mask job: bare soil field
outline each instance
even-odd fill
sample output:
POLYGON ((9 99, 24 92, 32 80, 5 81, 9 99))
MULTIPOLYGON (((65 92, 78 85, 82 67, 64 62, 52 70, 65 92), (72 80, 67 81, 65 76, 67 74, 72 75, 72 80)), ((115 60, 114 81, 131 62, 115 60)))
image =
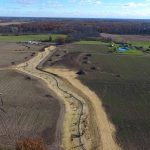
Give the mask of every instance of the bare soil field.
POLYGON ((121 35, 113 34, 101 33, 101 37, 108 38, 112 38, 110 39, 121 41, 122 40, 129 41, 133 42, 131 41, 142 42, 148 42, 149 41, 150 43, 150 36, 135 35, 121 35))
POLYGON ((15 144, 17 140, 31 137, 36 138, 42 138, 46 144, 50 145, 54 143, 55 137, 55 133, 57 126, 57 121, 59 116, 60 110, 60 106, 59 102, 56 98, 55 94, 52 93, 43 82, 32 77, 10 70, 1 70, 0 73, 0 102, 0 148, 3 147, 4 149, 10 147, 12 148, 15 144))
POLYGON ((29 45, 14 43, 4 42, 0 42, 0 67, 6 67, 26 61, 31 58, 35 55, 36 55, 36 53, 44 47, 46 46, 44 45, 39 46, 33 45, 29 45))
POLYGON ((18 22, 14 21, 10 22, 1 22, 0 20, 0 26, 15 25, 26 23, 27 22, 18 22))

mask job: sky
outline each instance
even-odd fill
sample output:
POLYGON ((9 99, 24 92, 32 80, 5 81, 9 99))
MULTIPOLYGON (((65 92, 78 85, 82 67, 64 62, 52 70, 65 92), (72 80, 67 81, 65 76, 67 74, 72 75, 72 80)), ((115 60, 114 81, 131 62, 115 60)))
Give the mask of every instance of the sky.
POLYGON ((121 18, 126 19, 124 18, 135 19, 150 19, 150 0, 0 0, 0 16, 4 16, 25 17, 61 17, 82 18, 121 18))

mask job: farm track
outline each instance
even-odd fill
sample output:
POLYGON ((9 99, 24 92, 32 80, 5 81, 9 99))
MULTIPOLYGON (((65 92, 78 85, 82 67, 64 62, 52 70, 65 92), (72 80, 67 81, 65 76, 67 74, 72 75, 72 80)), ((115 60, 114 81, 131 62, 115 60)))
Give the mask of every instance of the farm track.
MULTIPOLYGON (((79 107, 79 113, 77 110, 76 115, 78 116, 76 122, 77 120, 77 126, 78 128, 76 133, 65 137, 67 140, 64 140, 64 143, 68 143, 66 142, 71 140, 69 139, 71 138, 73 139, 76 138, 79 140, 75 140, 75 144, 70 144, 73 146, 68 145, 69 143, 65 146, 63 147, 67 147, 64 149, 67 149, 71 147, 74 149, 79 149, 86 150, 82 141, 81 137, 83 134, 81 128, 81 122, 83 119, 82 120, 82 116, 84 113, 84 106, 83 102, 80 101, 80 99, 73 95, 73 92, 68 92, 69 90, 65 86, 65 89, 63 83, 60 82, 62 82, 61 79, 53 74, 48 73, 43 71, 37 67, 40 62, 49 54, 49 48, 47 51, 47 48, 45 52, 42 52, 37 55, 37 56, 30 60, 26 62, 16 66, 15 69, 42 79, 48 83, 48 85, 54 86, 49 88, 53 89, 55 87, 54 93, 55 92, 60 94, 61 99, 63 95, 64 99, 71 99, 73 103, 74 100, 78 101, 76 105, 80 105, 75 107, 79 107), (51 83, 52 82, 54 83, 51 83), (55 91, 56 90, 58 91, 55 91)), ((51 47, 50 50, 53 53, 55 51, 54 47, 51 47)), ((68 126, 72 125, 70 124, 69 123, 67 128, 70 129, 70 127, 68 126)), ((69 117, 66 117, 66 121, 68 118, 69 117)), ((60 145, 60 143, 57 144, 60 145)))
MULTIPOLYGON (((11 68, 19 71, 36 77, 46 82, 50 89, 54 91, 62 102, 65 104, 65 114, 63 126, 63 131, 60 126, 59 124, 56 132, 56 136, 54 150, 59 150, 63 149, 68 150, 74 150, 72 149, 79 150, 119 150, 120 148, 115 142, 115 141, 112 136, 113 131, 110 131, 110 125, 108 119, 107 121, 105 117, 106 114, 102 111, 104 110, 98 111, 101 107, 98 102, 98 105, 95 109, 95 103, 93 106, 93 103, 90 98, 86 99, 86 95, 80 91, 76 92, 75 88, 65 80, 63 78, 56 74, 45 71, 37 67, 41 62, 51 54, 55 53, 55 48, 56 47, 52 46, 50 47, 45 49, 45 51, 41 52, 38 54, 33 58, 26 62, 13 67, 11 68), (62 138, 61 142, 60 133, 63 132, 62 138), (103 122, 104 120, 104 126, 103 124, 102 126, 103 122), (62 148, 59 147, 60 144, 62 148), (98 114, 102 112, 102 114, 98 114), (106 132, 106 135, 102 135, 105 134, 106 132)), ((60 114, 61 118, 58 119, 62 120, 62 114, 60 114)), ((60 124, 60 121, 57 122, 60 124)))

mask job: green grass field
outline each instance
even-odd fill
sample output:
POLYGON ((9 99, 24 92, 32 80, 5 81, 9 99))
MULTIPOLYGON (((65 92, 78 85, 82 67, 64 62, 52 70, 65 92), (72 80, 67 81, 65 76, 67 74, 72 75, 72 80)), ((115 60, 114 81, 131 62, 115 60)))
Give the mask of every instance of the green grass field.
POLYGON ((87 41, 81 40, 83 41, 75 42, 75 44, 83 44, 92 45, 90 44, 95 45, 100 45, 104 44, 104 45, 109 43, 105 43, 100 41, 87 41))
POLYGON ((119 52, 120 54, 133 55, 144 55, 144 53, 142 51, 133 49, 130 49, 126 51, 122 53, 123 52, 119 52))
POLYGON ((150 146, 150 100, 150 55, 123 55, 113 54, 107 53, 109 47, 105 45, 84 44, 81 42, 83 44, 73 44, 64 48, 69 50, 71 52, 84 52, 91 53, 92 57, 89 58, 90 64, 84 64, 80 63, 79 68, 86 70, 86 75, 79 76, 79 79, 86 85, 96 92, 101 99, 104 107, 110 119, 116 127, 116 138, 119 143, 123 148, 125 150, 148 150, 150 146), (99 68, 99 70, 89 70, 93 66, 99 68))
MULTIPOLYGON (((100 49, 99 47, 101 47, 101 50, 99 50, 99 52, 102 51, 105 53, 110 51, 110 50, 114 48, 118 49, 119 47, 118 43, 117 45, 116 43, 115 46, 111 48, 108 49, 109 45, 111 45, 111 43, 109 43, 98 41, 85 41, 83 40, 81 41, 73 43, 76 44, 80 46, 80 49, 83 45, 83 47, 86 46, 88 47, 88 45, 90 49, 90 47, 94 47, 93 52, 98 49, 100 49)), ((134 55, 144 55, 144 53, 142 51, 134 49, 129 49, 128 51, 122 52, 117 51, 116 54, 118 53, 119 54, 134 55)), ((88 49, 85 50, 84 48, 82 51, 88 51, 88 49)), ((145 44, 141 42, 142 46, 145 44)), ((79 49, 75 50, 78 51, 78 50, 79 49)), ((136 44, 135 46, 137 46, 136 44)), ((139 44, 140 46, 140 43, 139 44)))
POLYGON ((61 37, 66 37, 66 35, 60 34, 52 34, 48 35, 49 34, 41 34, 37 35, 26 35, 14 36, 15 35, 2 36, 1 34, 0 38, 0 42, 20 42, 31 41, 29 40, 33 41, 44 40, 48 40, 50 35, 52 36, 52 40, 53 42, 56 38, 61 37))
POLYGON ((131 42, 131 44, 135 46, 139 46, 140 47, 141 46, 145 48, 149 48, 150 46, 150 42, 149 41, 145 42, 147 41, 143 42, 144 41, 140 42, 138 42, 134 41, 136 42, 131 42))

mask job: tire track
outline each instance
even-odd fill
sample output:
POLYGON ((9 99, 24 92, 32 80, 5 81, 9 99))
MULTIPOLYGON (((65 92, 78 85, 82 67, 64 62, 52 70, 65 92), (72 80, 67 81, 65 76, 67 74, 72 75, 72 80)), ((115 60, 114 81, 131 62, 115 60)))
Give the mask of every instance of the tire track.
POLYGON ((78 125, 78 134, 76 135, 72 135, 75 137, 79 137, 79 146, 77 147, 81 147, 82 150, 86 150, 85 146, 84 148, 84 143, 82 143, 82 141, 81 137, 83 134, 81 130, 80 131, 81 119, 82 117, 84 104, 79 100, 81 99, 79 99, 73 95, 73 94, 68 92, 68 91, 61 88, 57 79, 58 78, 59 78, 57 75, 43 70, 38 67, 35 67, 42 72, 44 72, 50 75, 55 81, 58 88, 59 89, 63 92, 67 94, 67 96, 68 94, 70 98, 71 97, 77 100, 81 107, 81 111, 79 116, 78 125))
MULTIPOLYGON (((56 74, 48 72, 39 67, 42 62, 50 55, 52 55, 55 51, 55 47, 51 46, 51 47, 45 49, 45 51, 40 53, 33 58, 26 62, 16 66, 13 69, 17 70, 36 77, 46 82, 50 89, 54 91, 57 95, 64 103, 65 104, 67 113, 65 113, 65 117, 63 125, 63 148, 65 148, 65 150, 74 150, 72 149, 81 150, 120 150, 120 147, 115 143, 115 139, 113 139, 114 128, 111 126, 106 114, 102 107, 101 101, 99 99, 95 94, 86 87, 78 82, 79 86, 84 89, 83 93, 76 92, 73 87, 67 86, 67 82, 64 82, 64 81, 61 77, 57 75, 58 71, 56 74), (84 121, 86 121, 87 128, 84 128, 83 120, 84 121), (75 128, 74 129, 74 124, 76 124, 75 128), (73 106, 71 106, 71 103, 73 103, 73 106), (99 137, 99 134, 101 138, 97 138, 99 137), (71 140, 72 137, 74 141, 71 140), (90 119, 87 116, 89 115, 90 119), (73 123, 73 121, 77 122, 73 123), (88 123, 90 122, 91 124, 88 123)), ((57 137, 58 136, 60 135, 56 135, 56 136, 57 143, 61 143, 57 140, 59 140, 57 137)))
MULTIPOLYGON (((67 149, 76 149, 75 147, 81 148, 79 149, 82 150, 86 150, 86 149, 84 145, 86 144, 82 142, 82 137, 84 133, 81 128, 82 116, 84 113, 84 106, 83 102, 74 95, 71 93, 67 91, 69 90, 64 90, 64 89, 59 83, 60 78, 54 74, 53 74, 46 72, 45 72, 38 67, 37 66, 49 55, 51 50, 47 50, 47 48, 45 52, 43 52, 39 53, 39 54, 30 60, 26 62, 21 64, 14 67, 12 68, 22 72, 29 74, 48 82, 47 80, 49 79, 49 81, 54 83, 53 87, 54 86, 56 86, 59 91, 59 93, 63 92, 63 96, 66 95, 70 96, 68 97, 74 99, 79 104, 80 108, 80 112, 77 123, 77 132, 78 133, 74 134, 69 133, 68 137, 77 138, 79 141, 78 145, 74 145, 74 146, 67 149)), ((55 49, 55 47, 54 47, 51 49, 55 49)), ((67 144, 67 141, 66 142, 67 144)))

